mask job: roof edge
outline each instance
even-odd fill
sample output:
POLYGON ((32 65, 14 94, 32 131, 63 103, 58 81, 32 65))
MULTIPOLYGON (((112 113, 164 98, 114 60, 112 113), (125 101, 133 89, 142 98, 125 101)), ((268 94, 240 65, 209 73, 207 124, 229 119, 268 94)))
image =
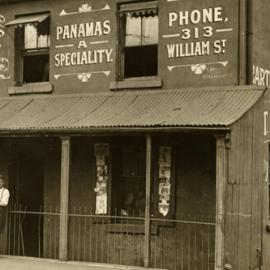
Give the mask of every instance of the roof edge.
POLYGON ((189 131, 196 132, 213 132, 220 133, 229 132, 231 128, 224 126, 175 126, 173 127, 119 127, 97 128, 72 128, 67 130, 63 128, 49 129, 37 129, 13 130, 15 129, 9 130, 0 130, 0 137, 11 134, 15 136, 18 135, 32 134, 33 135, 51 135, 76 134, 76 135, 81 134, 85 135, 89 134, 95 134, 99 133, 100 134, 104 133, 108 134, 113 133, 125 133, 129 132, 136 133, 142 133, 153 132, 157 133, 162 132, 191 132, 189 131))
POLYGON ((105 96, 137 95, 160 94, 166 93, 187 92, 224 92, 247 91, 259 91, 263 93, 265 92, 267 88, 254 85, 246 85, 244 86, 221 86, 199 87, 181 88, 157 89, 153 90, 153 89, 130 90, 112 91, 108 91, 89 93, 82 93, 60 94, 42 94, 24 95, 16 96, 14 95, 10 96, 6 96, 0 97, 1 100, 20 99, 38 99, 51 98, 82 97, 105 96))

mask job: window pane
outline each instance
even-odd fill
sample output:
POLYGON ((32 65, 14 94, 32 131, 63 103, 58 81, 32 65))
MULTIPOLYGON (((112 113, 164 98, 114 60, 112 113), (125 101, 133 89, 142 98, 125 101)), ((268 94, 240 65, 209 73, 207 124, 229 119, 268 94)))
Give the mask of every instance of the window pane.
POLYGON ((29 24, 25 26, 24 31, 25 34, 24 39, 24 48, 27 49, 33 49, 40 48, 49 47, 50 38, 49 33, 49 24, 47 19, 45 22, 40 23, 36 26, 32 24, 29 24))
POLYGON ((47 35, 39 35, 38 38, 38 48, 50 47, 49 46, 49 36, 47 35))
POLYGON ((127 14, 126 19, 126 34, 125 45, 128 46, 136 46, 141 45, 141 17, 133 17, 129 14, 127 14))
POLYGON ((30 24, 29 24, 24 27, 24 48, 27 49, 32 49, 37 48, 37 29, 34 25, 30 24))
POLYGON ((37 55, 33 56, 25 56, 23 59, 23 83, 41 82, 50 80, 49 79, 49 55, 37 55))
POLYGON ((149 45, 147 46, 129 47, 125 48, 125 57, 124 72, 124 76, 125 78, 132 77, 153 76, 157 75, 157 45, 149 45))
POLYGON ((50 39, 50 21, 51 20, 47 19, 46 20, 42 22, 37 25, 38 45, 38 49, 39 48, 49 47, 50 39))
POLYGON ((147 17, 143 17, 142 25, 143 33, 142 40, 142 44, 154 44, 158 43, 158 16, 153 16, 155 17, 149 16, 147 17))

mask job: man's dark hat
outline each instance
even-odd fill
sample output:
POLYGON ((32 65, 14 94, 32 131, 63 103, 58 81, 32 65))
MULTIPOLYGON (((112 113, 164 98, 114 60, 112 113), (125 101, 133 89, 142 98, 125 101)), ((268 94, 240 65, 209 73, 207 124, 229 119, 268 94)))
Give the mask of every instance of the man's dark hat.
POLYGON ((0 175, 0 179, 4 179, 3 175, 1 173, 0 175))

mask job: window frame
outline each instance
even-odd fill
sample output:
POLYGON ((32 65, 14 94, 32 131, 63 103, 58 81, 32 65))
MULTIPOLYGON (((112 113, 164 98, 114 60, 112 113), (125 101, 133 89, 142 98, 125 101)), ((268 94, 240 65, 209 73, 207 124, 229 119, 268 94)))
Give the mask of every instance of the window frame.
MULTIPOLYGON (((49 12, 41 12, 43 13, 33 14, 36 15, 44 15, 48 14, 48 17, 41 21, 18 24, 13 24, 18 27, 15 28, 15 62, 14 69, 15 73, 14 75, 15 81, 17 86, 21 86, 27 84, 33 84, 48 83, 49 79, 45 81, 29 82, 25 82, 24 79, 24 59, 29 56, 40 56, 47 55, 48 57, 48 71, 50 68, 50 45, 51 27, 50 16, 49 12), (47 47, 39 47, 26 49, 25 46, 25 26, 28 24, 37 26, 38 24, 44 22, 42 21, 49 20, 48 30, 49 34, 49 38, 48 45, 47 47)), ((28 15, 30 14, 25 14, 17 17, 17 18, 30 16, 28 15)), ((49 77, 49 73, 48 76, 49 77)))
POLYGON ((125 42, 126 40, 126 14, 131 13, 138 13, 155 12, 158 17, 157 23, 159 29, 158 1, 147 1, 140 3, 136 3, 120 4, 118 11, 118 54, 117 73, 116 77, 118 81, 122 81, 131 79, 131 80, 143 78, 152 78, 158 76, 158 54, 159 32, 158 35, 157 42, 152 44, 144 44, 132 46, 126 46, 125 42), (130 48, 149 47, 150 46, 157 46, 156 67, 157 72, 153 75, 147 75, 135 76, 125 77, 125 49, 130 48))

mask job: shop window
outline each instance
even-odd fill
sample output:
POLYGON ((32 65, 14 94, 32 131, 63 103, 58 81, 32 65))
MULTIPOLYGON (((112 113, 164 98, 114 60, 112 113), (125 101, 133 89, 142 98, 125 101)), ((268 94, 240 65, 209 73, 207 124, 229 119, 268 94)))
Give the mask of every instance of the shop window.
POLYGON ((156 1, 120 5, 120 23, 121 57, 122 60, 121 65, 121 74, 122 78, 156 76, 158 72, 158 16, 157 3, 156 1))
POLYGON ((49 58, 50 36, 50 21, 49 14, 39 14, 35 15, 20 16, 5 25, 9 26, 16 26, 16 69, 16 78, 17 84, 33 83, 40 82, 44 82, 49 81, 49 58))
MULTIPOLYGON (((94 190, 96 194, 95 214, 131 217, 145 217, 146 164, 146 150, 144 144, 136 143, 131 144, 125 143, 117 146, 113 146, 106 143, 96 143, 95 148, 96 172, 96 184, 94 190)), ((159 146, 153 152, 153 180, 151 184, 152 188, 151 197, 151 214, 158 218, 167 219, 174 218, 175 200, 174 191, 175 187, 174 178, 175 178, 174 171, 172 146, 159 146)))
POLYGON ((145 151, 144 147, 136 146, 126 146, 119 149, 115 152, 114 159, 113 167, 114 173, 112 179, 112 213, 117 215, 126 216, 144 216, 145 206, 145 151))

